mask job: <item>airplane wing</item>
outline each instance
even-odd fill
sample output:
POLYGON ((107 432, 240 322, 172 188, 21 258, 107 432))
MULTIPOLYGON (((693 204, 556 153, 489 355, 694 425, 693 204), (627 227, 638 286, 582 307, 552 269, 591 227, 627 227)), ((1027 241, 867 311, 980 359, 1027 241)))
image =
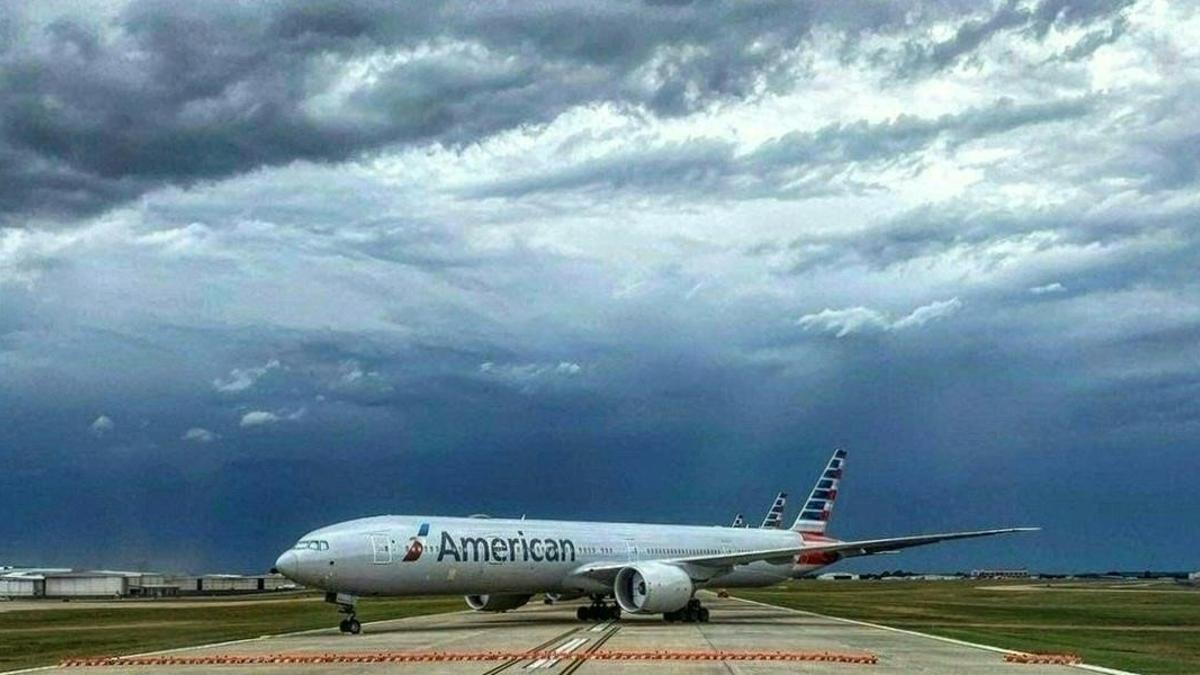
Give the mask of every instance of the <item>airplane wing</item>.
MULTIPOLYGON (((842 541, 796 547, 771 549, 723 554, 654 559, 650 560, 686 567, 707 568, 715 573, 706 575, 700 574, 699 578, 710 578, 723 569, 764 560, 782 563, 790 562, 794 556, 807 553, 839 553, 844 557, 869 555, 951 540, 972 538, 1019 532, 1039 531, 1038 527, 1019 527, 988 530, 920 535, 903 537, 854 541, 842 541)), ((606 562, 583 565, 574 574, 603 580, 607 580, 621 569, 628 566, 629 562, 610 563, 606 562)))

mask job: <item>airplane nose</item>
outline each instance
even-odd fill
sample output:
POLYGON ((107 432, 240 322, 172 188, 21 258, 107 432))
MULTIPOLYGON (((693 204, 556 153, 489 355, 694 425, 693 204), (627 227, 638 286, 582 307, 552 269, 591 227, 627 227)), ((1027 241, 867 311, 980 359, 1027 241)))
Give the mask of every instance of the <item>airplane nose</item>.
POLYGON ((297 554, 290 550, 283 553, 277 560, 274 567, 282 574, 289 579, 296 580, 299 569, 299 563, 297 554))

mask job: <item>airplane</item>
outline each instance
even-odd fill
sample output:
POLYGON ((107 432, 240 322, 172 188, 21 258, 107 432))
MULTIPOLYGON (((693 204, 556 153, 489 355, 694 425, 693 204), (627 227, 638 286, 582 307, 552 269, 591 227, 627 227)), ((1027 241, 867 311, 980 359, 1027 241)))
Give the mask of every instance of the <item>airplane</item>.
POLYGON ((826 530, 842 477, 846 450, 835 450, 790 529, 454 517, 407 515, 374 516, 339 523, 311 531, 278 557, 273 570, 298 583, 326 591, 325 600, 335 605, 345 617, 338 626, 343 633, 358 634, 362 629, 356 615, 358 597, 445 594, 463 594, 470 609, 492 613, 518 609, 540 592, 565 601, 589 596, 591 603, 577 608, 579 621, 617 620, 623 614, 661 614, 666 622, 708 622, 709 612, 694 595, 704 587, 760 587, 803 576, 843 559, 947 541, 1040 529, 1021 527, 849 541, 828 537, 826 530))
MULTIPOLYGON (((782 518, 787 497, 787 492, 779 492, 760 527, 765 527, 778 528, 782 526, 782 518)), ((737 513, 730 527, 735 528, 742 528, 749 527, 749 523, 745 519, 743 513, 737 513)))
POLYGON ((764 519, 760 527, 763 528, 769 528, 780 529, 783 523, 783 516, 788 495, 787 492, 779 492, 764 519))

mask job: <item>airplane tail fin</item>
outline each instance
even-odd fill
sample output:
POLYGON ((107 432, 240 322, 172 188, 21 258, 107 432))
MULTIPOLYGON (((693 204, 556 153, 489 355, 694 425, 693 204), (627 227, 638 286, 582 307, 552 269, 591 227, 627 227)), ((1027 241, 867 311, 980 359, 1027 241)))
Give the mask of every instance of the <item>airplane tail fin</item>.
POLYGON ((742 513, 738 513, 730 527, 735 528, 743 528, 747 526, 742 513))
POLYGON ((837 449, 827 464, 791 529, 801 532, 824 533, 836 499, 847 452, 843 449, 837 449))
POLYGON ((779 492, 762 523, 761 528, 781 528, 786 501, 788 496, 786 492, 779 492))

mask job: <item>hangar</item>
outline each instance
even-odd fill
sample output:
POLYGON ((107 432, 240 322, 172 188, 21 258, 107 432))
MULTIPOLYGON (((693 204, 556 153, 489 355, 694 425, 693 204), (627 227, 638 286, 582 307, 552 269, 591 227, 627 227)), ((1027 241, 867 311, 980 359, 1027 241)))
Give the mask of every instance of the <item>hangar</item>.
POLYGON ((15 598, 39 597, 44 596, 45 576, 35 571, 13 571, 0 575, 0 597, 15 598))
POLYGON ((160 573, 110 570, 77 570, 57 568, 0 568, 0 598, 102 598, 131 597, 144 598, 171 597, 183 594, 210 594, 243 593, 294 589, 297 585, 280 575, 248 575, 218 574, 199 576, 168 577, 160 573))

